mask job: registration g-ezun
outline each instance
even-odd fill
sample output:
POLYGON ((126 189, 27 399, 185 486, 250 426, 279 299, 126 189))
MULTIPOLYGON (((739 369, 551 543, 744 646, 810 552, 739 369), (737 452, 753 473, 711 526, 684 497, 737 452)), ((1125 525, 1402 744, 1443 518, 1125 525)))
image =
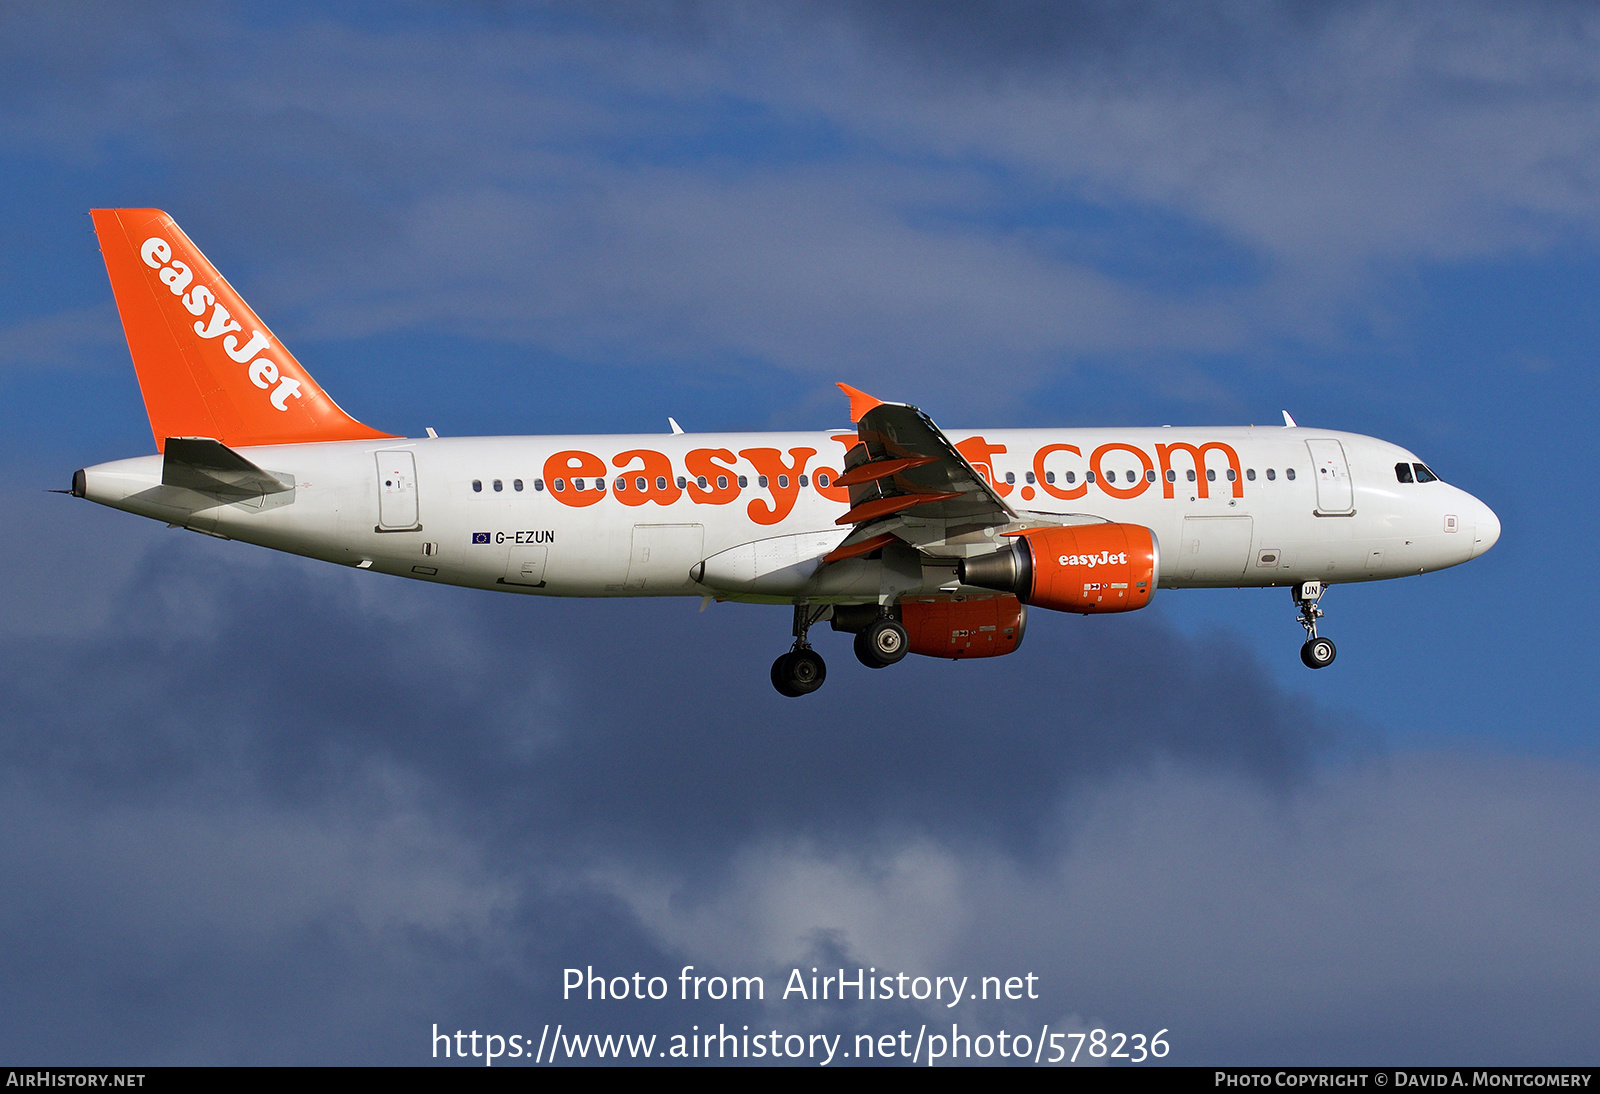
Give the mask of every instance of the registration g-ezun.
POLYGON ((451 438, 395 436, 361 424, 336 405, 163 211, 122 209, 92 213, 159 454, 100 464, 73 475, 73 495, 198 531, 385 574, 511 593, 562 596, 688 596, 793 606, 793 646, 772 665, 772 682, 785 696, 805 695, 823 684, 826 667, 807 636, 820 621, 854 634, 857 658, 878 669, 911 654, 957 659, 1010 655, 1022 644, 1030 607, 1088 614, 1139 610, 1159 588, 1289 586, 1307 635, 1301 658, 1314 669, 1334 661, 1334 643, 1317 634, 1320 598, 1329 585, 1421 574, 1471 560, 1497 542, 1500 522, 1484 503, 1439 479, 1413 452, 1368 436, 1295 426, 1186 429, 942 430, 917 407, 879 400, 847 386, 853 432, 451 438))

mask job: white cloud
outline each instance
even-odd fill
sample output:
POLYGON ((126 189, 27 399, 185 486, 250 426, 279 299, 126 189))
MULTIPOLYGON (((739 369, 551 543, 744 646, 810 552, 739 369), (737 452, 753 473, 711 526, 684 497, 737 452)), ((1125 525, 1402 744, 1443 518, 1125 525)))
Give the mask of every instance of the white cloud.
POLYGON ((935 376, 952 388, 999 368, 1020 388, 1086 354, 1247 352, 1281 338, 1334 339, 1344 316, 1381 309, 1385 279, 1395 271, 1595 239, 1600 148, 1589 123, 1600 86, 1592 11, 1365 4, 1304 16, 1270 5, 1223 6, 1205 34, 1177 18, 1109 44, 1065 41, 1056 52, 959 58, 961 26, 907 45, 872 19, 707 9, 699 35, 641 34, 589 23, 469 21, 420 30, 324 20, 251 33, 213 18, 168 27, 145 62, 123 71, 102 58, 103 95, 34 103, 8 123, 20 140, 132 140, 187 166, 192 191, 242 230, 221 243, 254 257, 257 307, 289 310, 283 332, 351 337, 431 325, 544 346, 579 359, 653 367, 681 359, 771 362, 800 372, 935 376), (1126 233, 1115 225, 1090 226, 1083 241, 1028 222, 1040 210, 1168 223, 1168 250, 1220 246, 1253 271, 1241 281, 1220 280, 1206 259, 1175 289, 1103 261, 1126 233), (154 62, 199 47, 239 56, 241 63, 205 71, 154 62))
POLYGON ((849 850, 776 840, 746 847, 721 886, 692 896, 662 878, 615 873, 606 880, 666 947, 727 969, 800 963, 820 936, 833 940, 852 962, 910 972, 966 975, 1038 973, 1050 1006, 1127 1022, 1150 1015, 1209 1044, 1293 1038, 1380 1022, 1430 1060, 1444 1047, 1482 1036, 1482 1057, 1496 1058, 1539 1021, 1551 1021, 1541 1039, 1556 1046, 1572 1033, 1561 1001, 1600 988, 1600 943, 1585 926, 1600 916, 1600 853, 1585 836, 1600 822, 1600 778, 1593 770, 1529 761, 1426 754, 1325 774, 1315 785, 1278 797, 1245 780, 1175 771, 1122 780, 1073 805, 1052 846, 1034 860, 912 836, 867 838, 849 850), (1493 1010, 1508 998, 1546 998, 1555 1014, 1496 1028, 1493 1010))

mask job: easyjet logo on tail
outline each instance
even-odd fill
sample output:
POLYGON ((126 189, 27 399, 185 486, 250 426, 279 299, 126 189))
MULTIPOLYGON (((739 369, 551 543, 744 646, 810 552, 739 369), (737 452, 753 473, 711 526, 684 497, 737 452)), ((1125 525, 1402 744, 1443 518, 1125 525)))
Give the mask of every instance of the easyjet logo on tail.
POLYGON ((240 344, 242 326, 218 300, 212 288, 202 283, 195 283, 194 274, 185 262, 173 259, 172 244, 157 235, 144 240, 139 252, 145 265, 157 271, 159 279, 193 317, 204 317, 193 323, 194 333, 204 340, 221 338, 223 350, 232 360, 245 367, 246 374, 256 388, 272 391, 268 399, 277 411, 287 411, 289 398, 301 398, 301 380, 281 375, 278 363, 261 353, 272 347, 270 336, 253 328, 249 339, 240 344))
POLYGON ((378 439, 390 436, 349 417, 319 386, 170 216, 158 209, 94 209, 91 214, 158 451, 170 436, 210 437, 230 446, 378 439))

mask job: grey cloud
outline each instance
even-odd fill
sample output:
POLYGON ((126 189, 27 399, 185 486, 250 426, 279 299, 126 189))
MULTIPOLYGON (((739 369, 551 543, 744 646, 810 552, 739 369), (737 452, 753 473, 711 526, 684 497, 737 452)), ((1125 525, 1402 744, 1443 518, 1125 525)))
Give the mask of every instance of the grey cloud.
MULTIPOLYGON (((1477 1048, 1475 1057, 1558 1059, 1584 1040, 1574 1000, 1593 989, 1597 954, 1582 939, 1596 909, 1583 841, 1600 801, 1592 771, 1514 760, 1372 756, 1359 726, 1279 689, 1224 635, 1182 638, 1152 619, 1037 618, 1021 653, 991 664, 907 663, 879 674, 855 667, 837 636, 818 636, 835 669, 825 690, 803 703, 770 695, 764 665, 785 642, 783 611, 689 603, 537 601, 398 582, 172 532, 52 497, 82 519, 101 553, 139 556, 123 574, 95 574, 73 627, 9 621, 0 691, 0 751, 7 774, 0 869, 18 881, 1 905, 12 1034, 74 1060, 108 1045, 107 1057, 171 1060, 417 1059, 427 1024, 523 1023, 553 1015, 560 968, 718 969, 779 975, 793 962, 844 961, 980 975, 1013 968, 1046 977, 1048 1012, 999 1010, 974 1025, 1061 1017, 1172 1031, 1187 1060, 1358 1059, 1391 1046, 1421 1061, 1477 1048)), ((587 1008, 562 1015, 656 1027, 713 1011, 587 1008)), ((890 1012, 768 1009, 767 1017, 868 1029, 890 1012)), ((47 616, 77 565, 70 554, 42 571, 30 614, 47 616)))
POLYGON ((81 571, 76 549, 7 581, 33 581, 27 617, 7 619, 0 693, 0 752, 6 771, 3 870, 17 881, 2 908, 12 1034, 71 1059, 245 1060, 409 1058, 418 1029, 446 1014, 527 1016, 549 1006, 558 969, 574 962, 661 969, 698 956, 654 932, 616 880, 659 875, 679 889, 737 876, 753 847, 800 840, 823 850, 900 838, 988 848, 1039 869, 1064 802, 1098 779, 1173 759, 1281 793, 1309 779, 1314 756, 1338 744, 1339 733, 1301 701, 1278 694, 1248 658, 1227 642, 1187 643, 1152 621, 1130 627, 1035 626, 1024 654, 992 665, 906 664, 891 676, 850 666, 843 640, 823 638, 836 673, 817 703, 789 703, 769 693, 765 663, 786 643, 783 612, 722 606, 702 615, 689 603, 527 601, 400 583, 159 529, 51 496, 83 523, 46 513, 56 539, 93 538, 88 557, 138 556, 125 571, 81 571), (1106 671, 1076 673, 1069 703, 1057 682, 1088 639, 1106 671), (255 1012, 274 1015, 261 1043, 249 1040, 255 1012), (1142 670, 1155 688, 1126 686, 1142 670))
POLYGON ((1304 779, 1318 753, 1349 738, 1300 700, 1277 693, 1260 667, 1222 635, 1190 643, 1151 620, 1036 619, 1023 653, 991 664, 910 663, 888 676, 855 667, 844 638, 827 635, 821 647, 835 662, 834 678, 815 703, 788 703, 771 694, 764 669, 788 641, 783 610, 725 606, 697 615, 691 601, 625 603, 523 600, 401 584, 169 532, 93 614, 112 623, 102 632, 20 633, 11 642, 19 659, 38 666, 4 684, 10 707, 53 726, 10 735, 7 752, 64 777, 117 781, 122 768, 173 786, 222 764, 295 801, 361 776, 364 755, 377 755, 487 808, 475 820, 503 833, 562 817, 595 846, 640 847, 687 857, 759 831, 799 832, 831 840, 878 822, 934 831, 970 831, 1026 848, 1065 791, 1103 773, 1171 758, 1245 772, 1273 786, 1304 779), (65 717, 52 699, 68 679, 81 704, 65 717))

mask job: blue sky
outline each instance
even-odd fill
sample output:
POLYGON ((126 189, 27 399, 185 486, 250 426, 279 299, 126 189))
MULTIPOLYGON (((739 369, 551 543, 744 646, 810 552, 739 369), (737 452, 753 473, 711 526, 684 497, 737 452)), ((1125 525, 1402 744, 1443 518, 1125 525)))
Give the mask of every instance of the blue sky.
MULTIPOLYGON (((12 671, 0 690, 5 896, 0 897, 6 1056, 15 1062, 420 1061, 429 1024, 516 1030, 537 1020, 670 1031, 720 1012, 562 1006, 555 990, 566 964, 780 971, 814 959, 953 972, 1035 968, 1050 994, 1002 1020, 1171 1030, 1179 1062, 1590 1061, 1597 953, 1595 674, 1587 669, 1596 485, 1581 447, 1596 431, 1599 19, 1586 5, 815 4, 6 6, 0 21, 0 448, 9 513, 0 633, 12 671), (1169 592, 1129 619, 1034 618, 1025 647, 1005 662, 852 672, 846 643, 823 641, 837 671, 816 699, 784 705, 765 680, 789 626, 782 610, 675 603, 535 603, 349 573, 183 534, 52 494, 77 467, 153 448, 86 209, 165 207, 347 410, 382 429, 453 434, 689 430, 837 427, 846 417, 834 380, 918 404, 947 426, 1272 423, 1286 407, 1301 421, 1403 443, 1501 515, 1501 543, 1472 565, 1411 580, 1334 589, 1324 601, 1339 663, 1313 676, 1298 663, 1299 629, 1282 590, 1169 592)), ((774 1008, 761 1021, 876 1030, 884 1015, 774 1008)))

